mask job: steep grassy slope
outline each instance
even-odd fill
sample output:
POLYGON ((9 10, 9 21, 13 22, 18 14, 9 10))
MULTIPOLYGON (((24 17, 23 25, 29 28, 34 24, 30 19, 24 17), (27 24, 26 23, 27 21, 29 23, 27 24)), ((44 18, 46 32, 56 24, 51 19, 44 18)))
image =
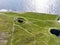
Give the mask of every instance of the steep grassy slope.
MULTIPOLYGON (((49 14, 35 13, 29 12, 21 14, 20 13, 6 12, 1 12, 0 15, 0 38, 2 38, 2 43, 1 43, 0 44, 1 45, 59 45, 60 43, 60 38, 59 38, 56 36, 51 34, 50 31, 51 28, 58 29, 60 29, 59 26, 60 26, 58 22, 57 23, 58 16, 56 15, 49 14), (22 23, 17 20, 20 19, 23 21, 22 23)), ((0 43, 1 41, 0 39, 0 43)))

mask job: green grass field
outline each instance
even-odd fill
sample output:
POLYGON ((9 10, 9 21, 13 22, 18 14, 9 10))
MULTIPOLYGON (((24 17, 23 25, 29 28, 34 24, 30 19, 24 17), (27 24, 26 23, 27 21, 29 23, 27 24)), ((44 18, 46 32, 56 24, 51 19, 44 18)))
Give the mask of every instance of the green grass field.
POLYGON ((7 12, 0 12, 0 38, 2 38, 2 40, 0 40, 0 45, 60 45, 60 38, 57 37, 57 36, 50 33, 50 29, 60 29, 60 22, 59 24, 57 20, 59 16, 54 14, 48 14, 38 13, 28 12, 24 13, 20 14, 22 13, 7 12), (23 23, 18 22, 17 20, 18 18, 22 18, 23 22, 23 23), (1 43, 1 41, 2 41, 2 42, 1 43))

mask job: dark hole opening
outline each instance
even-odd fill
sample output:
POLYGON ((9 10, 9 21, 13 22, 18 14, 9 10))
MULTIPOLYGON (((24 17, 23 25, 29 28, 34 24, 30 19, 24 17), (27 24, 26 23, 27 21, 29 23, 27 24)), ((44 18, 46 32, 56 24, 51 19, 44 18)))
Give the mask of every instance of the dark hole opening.
POLYGON ((60 16, 59 18, 56 20, 60 20, 60 16))
POLYGON ((52 29, 50 30, 51 34, 53 34, 59 37, 60 35, 60 30, 56 29, 52 29))
POLYGON ((19 23, 23 23, 23 19, 22 18, 18 18, 17 20, 19 23))

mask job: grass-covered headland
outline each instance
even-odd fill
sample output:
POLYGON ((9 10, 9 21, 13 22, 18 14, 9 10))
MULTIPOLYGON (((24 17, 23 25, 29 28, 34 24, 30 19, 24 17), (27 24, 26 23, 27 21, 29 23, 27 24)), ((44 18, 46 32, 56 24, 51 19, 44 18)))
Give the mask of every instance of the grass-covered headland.
POLYGON ((60 38, 59 38, 55 35, 50 33, 50 29, 60 29, 60 22, 59 24, 57 19, 60 17, 58 15, 52 14, 48 14, 38 13, 30 12, 22 13, 8 12, 0 12, 0 37, 1 41, 0 39, 0 45, 60 45, 60 38))

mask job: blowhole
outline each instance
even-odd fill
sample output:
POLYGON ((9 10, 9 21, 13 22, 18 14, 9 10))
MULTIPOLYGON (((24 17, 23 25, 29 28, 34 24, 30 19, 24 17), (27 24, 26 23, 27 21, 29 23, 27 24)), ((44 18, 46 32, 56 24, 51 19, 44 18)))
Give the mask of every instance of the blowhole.
POLYGON ((59 16, 57 20, 60 20, 60 18, 59 16))
POLYGON ((24 19, 22 18, 17 18, 17 22, 19 23, 23 23, 24 21, 24 19))
POLYGON ((57 20, 60 24, 60 16, 57 20))
POLYGON ((50 33, 57 36, 58 37, 60 37, 60 30, 56 29, 50 29, 50 33))

